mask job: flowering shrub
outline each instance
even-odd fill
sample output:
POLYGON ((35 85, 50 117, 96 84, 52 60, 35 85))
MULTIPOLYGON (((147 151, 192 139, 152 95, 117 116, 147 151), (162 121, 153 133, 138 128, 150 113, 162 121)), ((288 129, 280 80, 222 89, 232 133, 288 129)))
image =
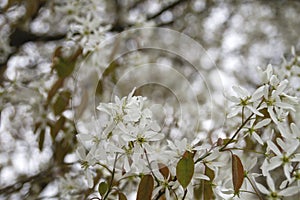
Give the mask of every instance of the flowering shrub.
POLYGON ((245 3, 241 1, 162 0, 70 0, 38 1, 10 0, 0 1, 0 199, 96 199, 100 200, 117 199, 157 200, 170 199, 300 199, 300 121, 300 80, 300 66, 299 57, 294 48, 283 60, 282 65, 278 66, 277 59, 290 46, 299 44, 298 17, 300 4, 296 2, 275 2, 253 1, 245 3), (264 63, 264 59, 276 64, 256 69, 259 74, 251 74, 255 69, 240 66, 264 63))
POLYGON ((106 121, 102 130, 95 135, 87 134, 78 134, 79 144, 77 151, 89 188, 98 189, 99 194, 92 199, 124 199, 132 193, 137 192, 137 199, 194 199, 202 197, 204 199, 279 199, 299 194, 300 190, 299 180, 300 144, 300 131, 294 121, 294 115, 299 101, 296 93, 289 86, 291 76, 282 76, 270 65, 264 70, 259 67, 258 71, 261 78, 261 83, 253 93, 239 86, 234 86, 233 89, 236 95, 227 97, 232 102, 228 114, 229 120, 236 120, 235 128, 224 137, 220 137, 211 143, 206 140, 197 139, 193 141, 186 138, 177 139, 171 137, 163 131, 154 118, 147 97, 135 96, 135 89, 127 96, 120 99, 117 95, 113 103, 101 103, 97 108, 98 112, 106 117, 100 118, 106 121), (282 172, 282 176, 277 175, 282 172))

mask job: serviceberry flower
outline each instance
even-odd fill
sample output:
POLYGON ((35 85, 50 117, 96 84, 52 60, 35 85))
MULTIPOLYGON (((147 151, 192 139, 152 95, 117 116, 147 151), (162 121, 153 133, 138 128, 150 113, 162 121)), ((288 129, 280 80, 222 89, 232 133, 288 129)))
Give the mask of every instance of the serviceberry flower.
POLYGON ((289 180, 291 179, 290 174, 292 171, 292 162, 300 162, 300 154, 297 154, 296 151, 298 149, 299 145, 300 144, 298 140, 293 140, 283 141, 282 139, 278 138, 277 137, 277 142, 280 147, 281 151, 271 140, 267 141, 268 148, 273 151, 275 155, 269 159, 266 159, 261 167, 263 175, 266 176, 269 172, 270 171, 280 166, 283 166, 285 177, 289 180))
POLYGON ((270 118, 275 122, 273 123, 279 124, 283 121, 288 114, 289 110, 290 111, 296 112, 295 111, 294 105, 298 103, 298 101, 297 97, 293 97, 285 93, 284 91, 287 90, 289 82, 287 79, 281 80, 278 77, 274 72, 272 65, 268 65, 267 69, 264 71, 260 68, 258 68, 259 73, 264 84, 262 87, 263 89, 263 96, 264 100, 261 106, 261 109, 266 108, 270 116, 270 118))
POLYGON ((242 107, 242 109, 246 108, 252 112, 253 113, 259 116, 263 116, 263 114, 255 107, 258 105, 258 101, 263 95, 263 88, 261 87, 256 90, 253 94, 251 94, 245 89, 239 86, 232 86, 233 89, 237 95, 238 96, 229 96, 228 99, 234 103, 235 103, 231 112, 228 116, 229 118, 234 116, 238 114, 241 110, 242 107))
POLYGON ((257 133, 257 130, 268 125, 271 121, 270 119, 265 119, 256 123, 256 120, 252 120, 250 124, 250 127, 245 128, 246 130, 246 134, 245 136, 249 135, 254 137, 253 138, 260 144, 263 145, 264 143, 264 142, 261 138, 257 133))
POLYGON ((259 183, 256 182, 256 185, 259 190, 264 194, 267 195, 268 199, 271 200, 280 200, 283 198, 281 197, 293 196, 293 195, 298 193, 299 192, 299 188, 296 186, 292 186, 282 190, 276 190, 274 181, 270 175, 271 174, 267 174, 266 181, 267 179, 267 184, 269 189, 268 189, 263 185, 259 183))

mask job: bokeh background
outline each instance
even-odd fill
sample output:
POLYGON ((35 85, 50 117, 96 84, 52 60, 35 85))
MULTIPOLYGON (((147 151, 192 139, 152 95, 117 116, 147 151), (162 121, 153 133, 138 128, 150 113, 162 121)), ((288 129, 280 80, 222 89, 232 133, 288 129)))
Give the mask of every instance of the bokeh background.
MULTIPOLYGON (((231 0, 93 0, 0 0, 0 7, 0 123, 0 199, 48 199, 51 195, 54 199, 60 197, 57 180, 73 168, 72 164, 76 161, 74 153, 77 129, 75 128, 74 115, 71 104, 72 92, 75 88, 72 74, 80 63, 88 58, 91 52, 97 51, 97 45, 109 37, 131 28, 154 27, 165 27, 186 34, 202 45, 213 62, 207 62, 207 55, 199 58, 202 62, 203 74, 208 77, 209 83, 217 90, 220 84, 216 76, 216 67, 209 63, 215 63, 223 81, 222 87, 229 89, 231 85, 238 84, 250 89, 257 85, 256 66, 264 67, 269 63, 277 67, 290 58, 292 46, 296 52, 300 50, 300 2, 296 0, 247 0, 243 1, 231 0)), ((176 63, 187 67, 187 76, 194 71, 189 71, 189 67, 173 56, 167 55, 163 60, 161 55, 139 52, 117 60, 106 71, 104 76, 113 81, 119 73, 116 68, 133 63, 143 63, 152 60, 167 63, 176 63)), ((99 84, 97 92, 105 96, 103 83, 99 84)), ((120 95, 127 95, 128 89, 120 90, 120 95)), ((205 101, 205 93, 199 96, 199 101, 205 101)), ((82 193, 87 197, 92 191, 86 190, 82 193)), ((141 94, 149 92, 146 88, 139 90, 141 94)), ((158 94, 159 96, 169 95, 167 91, 158 94)), ((79 115, 84 106, 80 104, 78 109, 79 115)), ((101 66, 101 60, 93 62, 101 66)), ((102 53, 110 55, 111 51, 102 53)))

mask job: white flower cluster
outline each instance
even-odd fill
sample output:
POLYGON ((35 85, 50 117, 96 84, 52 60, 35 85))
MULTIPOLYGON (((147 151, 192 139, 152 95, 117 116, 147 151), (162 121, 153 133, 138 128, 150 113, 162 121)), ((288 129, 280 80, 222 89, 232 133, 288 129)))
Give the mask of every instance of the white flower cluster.
POLYGON ((242 122, 244 125, 243 129, 245 134, 243 137, 251 136, 256 142, 256 147, 258 151, 263 151, 264 156, 260 168, 262 173, 255 176, 265 176, 269 189, 259 183, 256 184, 260 192, 264 194, 270 199, 281 199, 286 196, 292 196, 300 192, 299 183, 295 184, 299 178, 297 176, 298 168, 300 160, 300 154, 299 150, 300 146, 299 137, 300 131, 296 124, 292 122, 292 112, 296 112, 295 107, 299 102, 298 97, 289 95, 289 84, 288 77, 276 74, 274 68, 269 64, 266 70, 258 69, 263 84, 257 89, 252 94, 246 90, 240 87, 232 87, 238 96, 228 98, 235 103, 230 114, 230 118, 237 115, 242 115, 242 122), (281 170, 285 177, 277 176, 281 170), (244 116, 249 116, 246 120, 244 116))
MULTIPOLYGON (((178 161, 186 151, 191 152, 198 151, 197 155, 204 155, 207 148, 210 148, 210 145, 197 146, 198 140, 189 143, 187 139, 171 141, 166 139, 165 135, 161 133, 161 129, 157 122, 153 119, 153 115, 151 110, 145 106, 148 102, 146 97, 138 96, 134 96, 135 88, 129 95, 120 99, 116 95, 114 103, 101 103, 97 108, 102 114, 101 120, 107 120, 101 132, 95 135, 91 134, 85 134, 81 133, 77 136, 80 142, 77 152, 81 165, 84 169, 89 188, 94 186, 93 180, 95 175, 95 171, 99 168, 106 168, 110 173, 114 171, 114 175, 121 179, 125 179, 132 176, 138 176, 141 174, 147 174, 151 173, 159 183, 158 187, 152 192, 155 197, 161 190, 165 191, 167 199, 171 199, 170 194, 172 190, 179 190, 178 193, 184 195, 184 190, 180 189, 178 181, 170 179, 176 175, 176 165, 178 161), (159 169, 166 165, 169 171, 169 175, 163 176, 159 169)), ((202 172, 203 167, 197 169, 198 174, 194 175, 196 179, 210 179, 202 172)), ((213 156, 209 156, 205 159, 216 159, 217 152, 213 156)))
MULTIPOLYGON (((151 145, 152 142, 162 140, 165 136, 160 132, 160 127, 152 118, 152 113, 150 109, 144 107, 145 97, 137 96, 133 96, 134 90, 127 96, 120 99, 115 96, 115 103, 102 103, 96 108, 103 113, 107 114, 108 120, 103 131, 96 136, 88 134, 79 134, 78 137, 84 146, 79 147, 78 152, 79 157, 82 161, 83 166, 87 169, 91 166, 98 164, 110 166, 115 162, 115 154, 118 154, 117 168, 126 173, 140 173, 149 171, 147 166, 149 161, 148 153, 152 157, 155 150, 151 145), (88 155, 85 153, 85 149, 89 149, 88 155)), ((89 170, 87 170, 87 175, 90 188, 92 184, 89 170)))
POLYGON ((161 140, 164 136, 159 133, 160 129, 159 125, 152 119, 152 113, 150 109, 144 107, 144 102, 146 99, 145 97, 137 96, 133 96, 134 90, 127 96, 121 99, 117 97, 115 99, 115 103, 108 103, 110 104, 100 103, 97 109, 106 113, 110 116, 109 122, 107 126, 103 132, 104 136, 108 139, 112 139, 118 142, 118 147, 130 149, 131 147, 127 143, 139 144, 147 149, 149 142, 161 140))
POLYGON ((95 49, 99 43, 103 41, 105 33, 111 26, 102 24, 110 24, 106 22, 108 21, 107 16, 109 16, 106 10, 107 5, 105 1, 101 0, 90 0, 84 1, 74 0, 65 0, 61 1, 57 1, 56 3, 58 6, 54 8, 56 8, 56 12, 60 12, 64 14, 66 22, 70 25, 70 28, 68 34, 69 39, 77 42, 83 49, 84 54, 95 49))
POLYGON ((106 193, 100 193, 101 198, 105 199, 109 196, 114 196, 113 191, 121 191, 128 195, 137 190, 133 180, 137 180, 145 175, 152 177, 155 182, 154 187, 151 193, 152 199, 158 199, 162 194, 167 199, 181 198, 191 199, 200 194, 206 198, 229 199, 251 199, 256 198, 277 200, 300 193, 299 165, 300 161, 300 131, 293 114, 295 106, 299 104, 298 98, 290 89, 288 79, 277 74, 274 68, 270 65, 264 70, 258 69, 263 83, 252 93, 239 86, 232 87, 237 95, 229 98, 233 103, 229 117, 237 119, 235 128, 230 130, 234 134, 228 134, 228 138, 220 138, 216 141, 209 142, 201 136, 195 136, 195 141, 189 141, 189 138, 176 139, 167 134, 161 133, 161 128, 154 119, 146 98, 141 96, 134 96, 135 88, 128 96, 121 98, 115 97, 114 103, 101 103, 97 108, 101 114, 101 122, 106 124, 95 134, 77 134, 80 142, 77 152, 90 188, 94 188, 100 180, 96 179, 99 170, 104 171, 100 179, 108 183, 114 181, 118 182, 110 186, 106 193), (133 183, 132 188, 123 187, 129 183, 133 183), (265 179, 265 184, 260 181, 265 179))

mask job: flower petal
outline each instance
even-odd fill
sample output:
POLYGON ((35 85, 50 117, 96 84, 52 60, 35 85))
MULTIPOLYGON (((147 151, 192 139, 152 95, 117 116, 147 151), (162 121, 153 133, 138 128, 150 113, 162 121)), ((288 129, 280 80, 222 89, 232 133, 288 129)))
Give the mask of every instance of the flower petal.
POLYGON ((271 176, 268 174, 267 177, 267 183, 272 192, 276 191, 275 190, 275 185, 273 180, 271 176))
POLYGON ((262 140, 256 132, 253 132, 252 135, 255 139, 257 141, 262 145, 265 143, 262 141, 262 140))
POLYGON ((265 188, 266 187, 261 184, 256 182, 256 185, 260 192, 261 192, 266 195, 268 195, 270 192, 265 188))
POLYGON ((271 119, 267 118, 269 119, 265 119, 257 123, 254 127, 254 129, 258 129, 263 127, 267 125, 271 122, 271 119))
POLYGON ((282 154, 278 148, 273 142, 269 140, 268 142, 267 140, 268 147, 277 155, 282 155, 282 154))
POLYGON ((291 196, 296 194, 300 192, 300 188, 297 186, 293 186, 289 187, 279 192, 278 194, 282 196, 291 196))

